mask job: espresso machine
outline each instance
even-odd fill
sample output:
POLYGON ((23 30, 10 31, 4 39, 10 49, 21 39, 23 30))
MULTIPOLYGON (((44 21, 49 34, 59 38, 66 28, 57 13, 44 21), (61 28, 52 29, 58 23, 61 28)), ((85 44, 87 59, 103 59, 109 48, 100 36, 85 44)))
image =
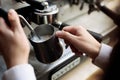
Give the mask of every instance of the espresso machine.
MULTIPOLYGON (((63 50, 63 52, 60 58, 51 63, 45 64, 47 63, 43 63, 37 60, 33 47, 31 47, 31 50, 29 62, 34 68, 37 79, 38 80, 56 80, 63 75, 81 63, 81 57, 77 56, 71 51, 70 47, 67 47, 66 49, 66 45, 62 39, 59 39, 60 42, 62 46, 63 50)), ((17 12, 25 17, 31 25, 36 27, 37 26, 43 24, 52 24, 53 22, 57 22, 57 15, 59 11, 59 8, 54 4, 46 1, 42 1, 42 2, 37 1, 34 3, 35 0, 30 0, 26 1, 26 2, 31 5, 24 8, 16 10, 17 12), (38 7, 36 3, 40 3, 38 5, 38 7), (25 14, 23 14, 23 11, 24 13, 27 13, 25 14), (31 17, 27 16, 30 15, 31 17), (24 12, 24 11, 28 11, 26 12, 24 12)), ((55 28, 56 31, 59 30, 57 26, 55 28)), ((24 27, 26 27, 25 25, 24 27)), ((52 48, 52 45, 51 46, 52 48)))
MULTIPOLYGON (((61 44, 63 48, 63 53, 61 57, 55 61, 51 63, 46 64, 39 61, 37 59, 35 55, 35 54, 34 50, 31 44, 31 49, 30 53, 29 62, 34 68, 37 79, 38 80, 56 80, 60 78, 58 77, 60 77, 69 71, 74 68, 85 60, 88 57, 85 55, 80 56, 74 55, 76 54, 72 52, 69 46, 66 47, 66 45, 62 39, 59 39, 61 44)), ((25 17, 25 18, 29 23, 34 28, 39 25, 44 24, 50 24, 54 26, 55 26, 55 31, 60 30, 64 27, 68 25, 70 25, 57 20, 57 14, 59 13, 59 9, 57 5, 53 3, 56 1, 52 0, 43 1, 41 0, 26 0, 24 1, 20 0, 16 0, 14 4, 18 6, 20 6, 14 10, 18 11, 16 12, 19 14, 25 17), (21 6, 22 4, 22 8, 21 6)), ((99 34, 88 30, 90 33, 91 34, 100 42, 102 41, 102 36, 99 34)), ((27 26, 23 24, 22 25, 24 29, 27 26)), ((52 45, 51 46, 52 48, 52 45)))

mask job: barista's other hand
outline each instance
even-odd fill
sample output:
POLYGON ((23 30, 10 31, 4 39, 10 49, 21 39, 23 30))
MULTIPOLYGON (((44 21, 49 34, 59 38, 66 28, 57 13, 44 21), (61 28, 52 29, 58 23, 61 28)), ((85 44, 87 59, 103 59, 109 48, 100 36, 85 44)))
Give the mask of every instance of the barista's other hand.
POLYGON ((10 9, 8 13, 8 18, 10 22, 11 26, 7 26, 3 18, 0 17, 0 52, 3 56, 5 60, 7 67, 8 68, 10 68, 16 65, 23 64, 24 64, 28 63, 28 59, 30 48, 30 46, 27 38, 21 25, 20 22, 18 15, 13 9, 10 9))
POLYGON ((56 32, 56 36, 57 36, 65 40, 66 44, 67 42, 69 46, 70 44, 70 48, 71 47, 73 52, 77 53, 77 56, 78 54, 81 55, 81 51, 83 53, 85 53, 90 57, 94 59, 98 54, 100 49, 101 45, 95 38, 92 38, 94 37, 90 35, 86 29, 80 26, 68 26, 64 27, 62 31, 58 31, 56 32))

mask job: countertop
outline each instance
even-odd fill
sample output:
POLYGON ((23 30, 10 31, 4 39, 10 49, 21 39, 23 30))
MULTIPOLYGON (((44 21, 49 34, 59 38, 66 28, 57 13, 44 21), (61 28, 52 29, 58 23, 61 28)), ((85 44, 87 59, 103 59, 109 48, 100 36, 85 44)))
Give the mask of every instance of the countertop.
POLYGON ((100 78, 102 73, 103 73, 101 69, 93 64, 92 63, 90 58, 87 58, 85 61, 77 66, 66 74, 64 75, 60 78, 57 80, 99 80, 99 77, 100 78), (97 77, 98 79, 96 79, 97 77))

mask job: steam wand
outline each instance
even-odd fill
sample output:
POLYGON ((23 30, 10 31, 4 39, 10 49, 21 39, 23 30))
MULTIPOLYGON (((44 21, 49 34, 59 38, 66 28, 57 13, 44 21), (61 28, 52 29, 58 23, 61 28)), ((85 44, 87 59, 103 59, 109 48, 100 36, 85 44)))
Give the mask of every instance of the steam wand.
POLYGON ((24 23, 29 29, 31 31, 31 35, 32 37, 35 36, 35 38, 39 39, 37 40, 41 39, 39 35, 35 32, 33 28, 22 15, 19 15, 19 17, 22 23, 24 23))

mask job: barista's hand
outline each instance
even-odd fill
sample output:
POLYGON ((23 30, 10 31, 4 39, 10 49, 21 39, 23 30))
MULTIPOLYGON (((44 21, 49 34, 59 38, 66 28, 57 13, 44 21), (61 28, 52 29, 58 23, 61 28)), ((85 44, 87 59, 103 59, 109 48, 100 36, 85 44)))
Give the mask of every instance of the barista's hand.
POLYGON ((27 38, 22 27, 21 26, 18 15, 17 14, 14 10, 11 9, 10 11, 9 9, 8 16, 11 26, 7 26, 3 18, 0 17, 0 52, 3 56, 5 60, 7 67, 8 68, 10 68, 16 65, 23 64, 24 64, 28 63, 28 59, 30 48, 30 46, 27 38))
POLYGON ((57 36, 65 40, 66 44, 67 42, 69 46, 70 45, 71 48, 73 52, 74 52, 78 55, 81 55, 81 51, 83 53, 85 53, 89 56, 94 59, 98 54, 101 46, 101 44, 88 33, 86 29, 80 26, 66 26, 68 27, 64 27, 62 31, 58 31, 56 32, 56 36, 57 36))

